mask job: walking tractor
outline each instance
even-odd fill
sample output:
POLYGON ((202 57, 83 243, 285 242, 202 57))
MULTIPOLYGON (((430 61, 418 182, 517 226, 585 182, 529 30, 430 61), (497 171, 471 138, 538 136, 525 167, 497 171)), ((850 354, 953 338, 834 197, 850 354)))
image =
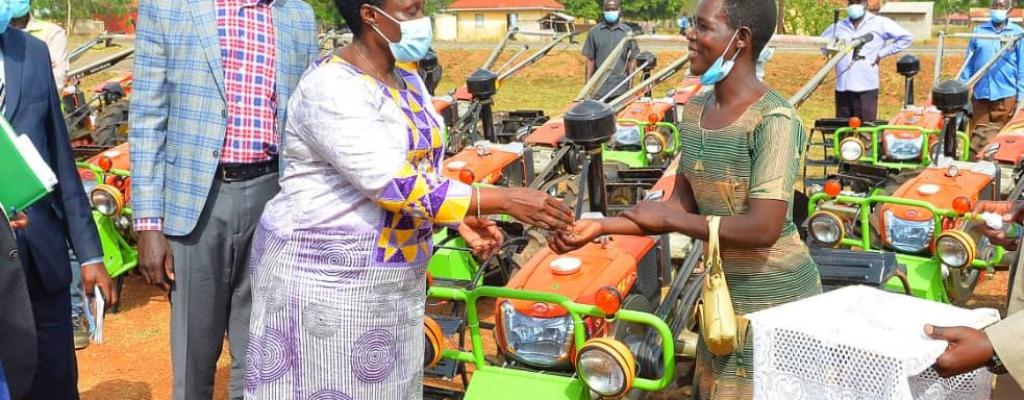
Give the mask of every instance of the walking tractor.
POLYGON ((86 160, 76 163, 85 191, 89 196, 94 221, 97 227, 103 252, 105 266, 110 276, 118 280, 119 287, 123 282, 122 276, 136 267, 139 253, 135 247, 136 237, 132 227, 132 213, 130 205, 130 164, 128 144, 126 143, 100 153, 86 160))
POLYGON ((943 114, 944 126, 934 164, 921 170, 917 176, 902 184, 888 197, 880 189, 867 193, 845 191, 842 184, 835 180, 826 182, 823 191, 812 196, 809 203, 807 227, 812 246, 812 254, 821 271, 823 283, 828 287, 858 283, 875 285, 936 301, 963 304, 974 289, 982 269, 990 269, 1001 262, 1005 250, 990 243, 973 227, 982 222, 980 217, 971 213, 975 201, 997 199, 999 195, 999 176, 997 167, 990 161, 967 162, 957 160, 957 144, 965 144, 958 139, 957 122, 965 116, 969 95, 967 86, 958 81, 945 81, 932 91, 933 104, 943 114))
MULTIPOLYGON (((686 79, 673 94, 664 98, 653 98, 651 92, 654 87, 688 66, 688 56, 684 54, 662 69, 652 74, 658 62, 653 54, 645 52, 637 56, 638 67, 634 74, 643 74, 641 82, 610 102, 609 106, 617 115, 616 132, 608 143, 603 144, 605 182, 609 186, 611 214, 639 201, 647 190, 660 178, 665 168, 679 151, 679 133, 675 123, 677 110, 701 90, 701 85, 695 79, 686 79)), ((523 140, 534 155, 534 164, 537 172, 534 186, 550 195, 562 198, 570 205, 575 203, 579 194, 578 176, 581 171, 581 159, 585 156, 579 148, 566 140, 564 118, 553 118, 527 135, 523 140)), ((601 79, 596 76, 589 81, 574 104, 578 104, 601 79)))
POLYGON ((632 390, 653 392, 666 387, 670 382, 674 372, 672 358, 674 342, 667 325, 655 315, 621 308, 620 299, 608 295, 596 304, 584 304, 556 294, 491 287, 482 287, 472 290, 456 288, 432 286, 427 294, 433 298, 464 303, 472 345, 470 351, 447 348, 439 326, 429 316, 425 320, 425 345, 424 363, 427 368, 445 359, 473 365, 473 377, 462 398, 492 400, 547 399, 581 400, 622 395, 632 390), (575 351, 572 363, 572 372, 558 373, 544 373, 489 362, 484 351, 481 315, 478 305, 481 299, 498 298, 507 300, 550 305, 563 311, 570 332, 562 332, 575 351), (660 339, 659 344, 665 351, 661 360, 661 375, 654 379, 638 376, 638 361, 625 343, 616 339, 604 337, 587 337, 587 325, 595 321, 602 321, 607 324, 632 324, 650 330, 660 339))
POLYGON ((70 138, 73 147, 89 146, 110 147, 126 141, 129 106, 127 98, 131 91, 132 73, 127 73, 98 85, 90 90, 95 95, 86 101, 86 95, 80 86, 82 79, 109 69, 134 55, 134 48, 127 48, 90 64, 70 71, 68 75, 68 83, 61 101, 65 111, 65 121, 70 132, 70 138))
MULTIPOLYGON (((920 106, 914 104, 914 78, 920 71, 920 60, 912 55, 905 55, 897 61, 897 72, 905 78, 905 100, 903 108, 887 122, 881 123, 861 120, 855 117, 848 120, 824 119, 816 121, 815 130, 825 136, 832 132, 830 140, 823 140, 822 144, 832 144, 823 154, 834 154, 838 159, 838 178, 858 192, 867 193, 873 189, 897 186, 921 169, 931 165, 939 153, 938 142, 943 133, 945 119, 941 111, 935 107, 930 99, 920 106)), ((966 161, 970 158, 970 136, 967 130, 970 113, 964 113, 954 122, 957 129, 956 140, 960 142, 957 160, 966 161)), ((1012 49, 1017 37, 1000 38, 1007 42, 996 57, 973 74, 966 83, 967 88, 973 87, 991 68, 1002 54, 1012 49)), ((935 84, 939 84, 944 48, 944 35, 940 35, 934 72, 935 84)), ((986 39, 990 38, 972 34, 958 34, 954 36, 986 39)), ((836 161, 812 162, 808 165, 835 165, 836 161)), ((808 185, 808 189, 819 189, 819 186, 808 185)))
MULTIPOLYGON (((526 389, 538 399, 585 399, 594 397, 626 395, 631 398, 644 398, 647 391, 663 388, 676 378, 673 373, 679 353, 695 354, 696 336, 688 331, 692 328, 692 307, 699 293, 699 279, 692 279, 700 251, 692 252, 674 275, 670 263, 667 237, 612 236, 565 255, 558 255, 543 247, 511 278, 505 289, 495 293, 494 333, 501 365, 484 371, 475 370, 465 389, 466 398, 522 398, 526 389), (596 379, 585 360, 589 350, 587 342, 614 343, 620 356, 634 360, 635 367, 619 373, 613 359, 602 361, 602 370, 614 373, 613 379, 596 379), (527 384, 523 379, 540 379, 558 384, 527 384), (643 315, 661 326, 622 315, 643 315), (581 313, 579 307, 592 307, 597 313, 581 313), (632 390, 628 382, 635 380, 632 390)), ((602 214, 607 211, 607 197, 602 156, 603 146, 617 130, 614 112, 607 104, 585 100, 564 115, 568 140, 584 151, 581 189, 588 193, 589 204, 577 203, 577 214, 590 213, 602 214)), ((481 323, 475 311, 467 308, 467 324, 473 336, 481 323)), ((481 341, 473 337, 473 354, 480 352, 481 341)), ((451 357, 459 361, 481 365, 475 359, 451 357)), ((438 288, 431 290, 432 295, 440 292, 438 288)))

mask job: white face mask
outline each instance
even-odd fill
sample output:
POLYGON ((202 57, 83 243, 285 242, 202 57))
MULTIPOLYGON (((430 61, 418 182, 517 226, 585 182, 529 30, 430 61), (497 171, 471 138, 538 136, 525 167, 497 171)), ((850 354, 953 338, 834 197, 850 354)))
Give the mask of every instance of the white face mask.
POLYGON ((382 10, 376 7, 370 6, 400 26, 401 38, 398 43, 391 42, 376 26, 370 25, 384 40, 388 42, 392 54, 396 61, 403 62, 416 62, 423 58, 427 53, 431 45, 432 39, 432 27, 431 20, 426 16, 417 19, 405 21, 399 21, 382 10))

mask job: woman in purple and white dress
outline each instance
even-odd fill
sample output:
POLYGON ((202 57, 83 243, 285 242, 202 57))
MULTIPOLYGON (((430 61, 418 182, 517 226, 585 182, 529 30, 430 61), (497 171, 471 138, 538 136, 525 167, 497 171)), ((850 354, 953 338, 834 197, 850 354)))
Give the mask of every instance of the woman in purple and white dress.
POLYGON ((267 206, 255 236, 251 263, 253 301, 246 378, 247 399, 419 399, 422 392, 424 278, 434 223, 456 227, 479 254, 492 253, 501 242, 501 233, 481 214, 506 213, 526 223, 546 229, 563 229, 573 222, 571 212, 564 205, 535 190, 474 188, 440 175, 443 146, 440 117, 434 112, 424 84, 416 73, 395 67, 395 61, 415 62, 427 52, 431 37, 430 20, 423 16, 423 0, 334 0, 354 35, 354 42, 317 63, 304 76, 290 102, 283 157, 286 163, 279 194, 267 206))

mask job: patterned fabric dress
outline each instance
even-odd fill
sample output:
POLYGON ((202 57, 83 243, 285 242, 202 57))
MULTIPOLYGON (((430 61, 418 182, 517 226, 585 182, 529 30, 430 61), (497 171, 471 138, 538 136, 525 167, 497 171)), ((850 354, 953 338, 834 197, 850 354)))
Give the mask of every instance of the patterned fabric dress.
MULTIPOLYGON (((741 315, 821 293, 819 273, 799 235, 791 217, 794 189, 804 142, 804 131, 793 107, 777 92, 769 91, 729 126, 716 130, 701 129, 700 123, 705 104, 715 95, 712 90, 695 98, 685 106, 681 123, 683 152, 679 168, 691 185, 701 214, 727 216, 747 213, 750 199, 782 200, 789 203, 789 209, 779 240, 769 248, 738 249, 725 247, 720 250, 728 284, 736 312, 741 315)), ((702 341, 698 348, 697 389, 701 399, 748 399, 753 397, 753 340, 748 328, 740 350, 729 356, 717 356, 707 351, 702 341)))
POLYGON ((420 399, 422 394, 424 271, 430 255, 433 223, 456 225, 463 217, 470 201, 471 187, 439 176, 439 167, 443 154, 439 118, 430 108, 424 85, 415 73, 399 71, 409 90, 390 89, 337 57, 322 60, 305 75, 291 101, 283 155, 287 164, 281 180, 281 193, 268 204, 255 236, 251 263, 253 305, 247 358, 246 397, 250 399, 357 400, 388 399, 420 399))

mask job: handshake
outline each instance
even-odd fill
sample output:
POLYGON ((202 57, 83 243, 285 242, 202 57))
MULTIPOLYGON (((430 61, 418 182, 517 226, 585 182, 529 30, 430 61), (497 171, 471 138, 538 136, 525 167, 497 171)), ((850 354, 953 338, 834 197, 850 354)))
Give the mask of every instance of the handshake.
MULTIPOLYGON (((572 236, 576 223, 573 210, 564 204, 561 200, 554 198, 543 192, 526 188, 496 188, 487 190, 476 202, 484 202, 489 205, 486 209, 509 215, 527 225, 537 227, 552 232, 552 236, 572 236)), ((504 242, 504 236, 494 221, 478 216, 466 216, 459 227, 459 233, 471 248, 476 256, 485 259, 494 255, 504 242)))

